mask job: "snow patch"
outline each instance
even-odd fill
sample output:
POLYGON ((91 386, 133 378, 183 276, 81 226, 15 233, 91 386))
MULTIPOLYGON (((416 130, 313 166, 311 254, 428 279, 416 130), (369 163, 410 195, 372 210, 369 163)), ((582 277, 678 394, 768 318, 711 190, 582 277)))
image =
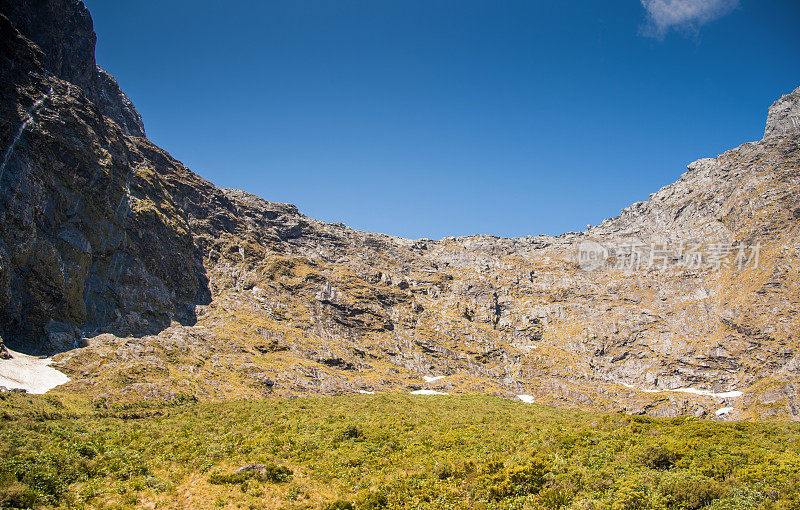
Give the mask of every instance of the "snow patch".
POLYGON ((730 391, 718 393, 712 392, 708 390, 689 388, 680 388, 660 390, 648 389, 640 389, 628 384, 622 383, 625 387, 648 393, 653 393, 670 392, 668 391, 707 396, 718 398, 735 398, 743 396, 743 391, 730 391))
POLYGON ((32 394, 42 394, 71 380, 66 375, 49 366, 52 362, 52 358, 40 358, 19 353, 8 349, 13 359, 5 360, 0 360, 0 385, 10 389, 23 389, 32 394))
POLYGON ((532 404, 535 400, 533 396, 524 394, 521 394, 516 396, 522 401, 526 403, 532 404))
POLYGON ((723 407, 716 411, 715 415, 719 416, 727 414, 734 410, 734 408, 732 407, 723 407))
POLYGON ((734 398, 741 397, 743 393, 740 391, 731 391, 719 393, 715 393, 707 390, 703 390, 691 388, 677 388, 679 389, 670 390, 668 391, 673 391, 699 395, 708 396, 719 398, 734 398))
POLYGON ((437 376, 433 377, 429 376, 422 376, 426 383, 427 382, 429 383, 437 381, 444 378, 446 376, 437 376))
POLYGON ((360 390, 359 389, 359 393, 362 394, 369 394, 371 395, 376 393, 374 391, 360 390))
POLYGON ((422 390, 417 390, 409 392, 412 394, 419 395, 448 395, 448 393, 436 391, 434 390, 424 389, 420 389, 422 390))

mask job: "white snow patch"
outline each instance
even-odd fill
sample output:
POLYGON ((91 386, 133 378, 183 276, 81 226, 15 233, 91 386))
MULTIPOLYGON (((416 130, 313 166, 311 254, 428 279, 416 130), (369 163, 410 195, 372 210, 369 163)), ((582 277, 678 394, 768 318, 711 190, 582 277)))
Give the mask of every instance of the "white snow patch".
POLYGON ((436 391, 434 390, 424 389, 420 389, 422 390, 417 390, 409 392, 412 394, 419 395, 448 395, 448 393, 436 391))
POLYGON ((435 377, 427 376, 422 376, 426 383, 427 382, 429 383, 437 381, 444 378, 446 376, 433 376, 435 377))
POLYGON ((0 360, 0 385, 10 389, 23 389, 32 394, 42 394, 71 380, 66 375, 49 366, 52 362, 52 358, 40 358, 19 353, 8 349, 13 359, 5 360, 0 360))
POLYGON ((628 384, 622 383, 625 387, 648 393, 658 393, 671 391, 719 398, 735 398, 743 396, 743 391, 731 391, 716 393, 706 390, 691 388, 680 388, 660 390, 648 389, 640 389, 628 384))
POLYGON ((719 393, 715 393, 707 390, 696 389, 692 388, 677 388, 679 389, 670 390, 668 391, 673 391, 694 394, 714 397, 719 398, 734 398, 741 397, 743 393, 740 391, 731 391, 719 393))
POLYGON ((360 390, 359 389, 359 393, 362 394, 369 394, 371 395, 376 393, 374 391, 360 390))
POLYGON ((715 415, 719 416, 730 413, 730 412, 734 410, 734 408, 732 407, 723 407, 716 411, 715 415))
POLYGON ((531 404, 535 402, 535 400, 533 396, 525 394, 517 395, 517 397, 523 402, 531 404))

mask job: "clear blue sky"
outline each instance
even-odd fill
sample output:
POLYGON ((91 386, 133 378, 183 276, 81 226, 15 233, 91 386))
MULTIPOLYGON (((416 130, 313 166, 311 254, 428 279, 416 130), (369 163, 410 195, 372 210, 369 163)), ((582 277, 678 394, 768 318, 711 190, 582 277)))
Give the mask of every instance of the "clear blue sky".
POLYGON ((510 236, 582 230, 677 179, 690 162, 762 137, 767 107, 780 95, 800 86, 800 3, 795 0, 669 0, 560 1, 438 0, 122 1, 86 0, 96 24, 98 64, 115 75, 142 115, 150 138, 217 186, 241 188, 270 200, 293 203, 309 216, 366 230, 414 238, 481 233, 510 236))

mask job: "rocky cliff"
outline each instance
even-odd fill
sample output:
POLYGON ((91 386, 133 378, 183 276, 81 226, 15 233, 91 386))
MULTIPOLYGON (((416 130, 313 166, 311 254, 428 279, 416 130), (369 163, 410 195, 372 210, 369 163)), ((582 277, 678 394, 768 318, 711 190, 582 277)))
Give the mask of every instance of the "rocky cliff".
POLYGON ((216 188, 145 139, 140 117, 111 76, 96 67, 91 19, 80 1, 60 0, 43 6, 36 2, 1 2, 0 144, 5 147, 0 176, 0 329, 8 346, 28 352, 58 352, 55 365, 73 379, 64 390, 91 393, 101 406, 151 399, 210 399, 390 391, 487 392, 557 405, 672 416, 686 414, 716 418, 800 416, 798 233, 800 214, 799 88, 771 106, 764 140, 744 144, 717 157, 693 162, 680 180, 585 232, 509 239, 484 236, 415 241, 359 231, 305 217, 294 206, 269 202, 242 191, 216 188))
POLYGON ((91 17, 83 3, 70 0, 43 1, 39 0, 1 0, 0 10, 21 34, 36 45, 42 52, 41 64, 48 72, 65 81, 80 87, 85 95, 100 109, 103 115, 115 121, 126 135, 145 137, 144 125, 140 116, 127 96, 123 93, 113 76, 96 65, 94 52, 96 40, 91 17))

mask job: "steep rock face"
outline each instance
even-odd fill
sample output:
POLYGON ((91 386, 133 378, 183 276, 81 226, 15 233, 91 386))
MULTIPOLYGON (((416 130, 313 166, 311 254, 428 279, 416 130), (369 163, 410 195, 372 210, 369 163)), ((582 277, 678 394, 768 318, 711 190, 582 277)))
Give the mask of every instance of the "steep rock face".
POLYGON ((794 212, 800 205, 800 197, 792 187, 796 182, 796 136, 789 133, 781 136, 777 135, 759 142, 747 143, 716 158, 705 158, 692 163, 678 181, 661 189, 644 202, 638 202, 624 209, 619 216, 604 221, 588 231, 590 235, 610 237, 635 237, 648 242, 675 241, 733 241, 744 235, 767 234, 783 229, 794 220, 794 212), (775 215, 764 214, 767 210, 774 211, 775 215))
POLYGON ((764 139, 771 136, 777 136, 800 131, 800 87, 792 92, 784 95, 774 103, 769 109, 768 117, 764 135, 764 139))
MULTIPOLYGON (((216 188, 124 125, 91 84, 85 44, 70 37, 94 38, 82 4, 63 0, 59 11, 28 11, 21 31, 1 16, 0 90, 0 141, 5 149, 0 178, 0 334, 18 349, 53 351, 86 345, 58 355, 56 364, 74 380, 65 389, 90 393, 109 406, 131 399, 169 399, 188 394, 207 399, 432 389, 443 392, 489 392, 512 397, 523 394, 543 403, 665 416, 760 417, 775 415, 799 416, 800 246, 800 133, 789 129, 690 165, 681 179, 586 232, 507 239, 485 236, 414 240, 363 232, 305 217, 292 205, 269 202, 243 191, 216 188), (34 17, 58 14, 75 27, 55 30, 34 17), (24 32, 50 34, 41 46, 24 32), (581 258, 590 248, 595 258, 581 258)), ((784 106, 772 107, 768 126, 782 126, 784 106)))
POLYGON ((95 48, 96 38, 91 17, 88 10, 82 2, 73 0, 54 0, 45 2, 38 0, 0 0, 0 10, 24 37, 36 44, 43 53, 41 63, 48 72, 65 81, 82 88, 85 95, 108 117, 115 121, 128 136, 145 136, 144 126, 140 116, 127 96, 123 93, 112 75, 98 67, 95 62, 95 48))
MULTIPOLYGON (((155 207, 177 186, 159 176, 163 166, 176 176, 189 172, 145 139, 127 137, 117 124, 110 122, 81 89, 47 72, 44 53, 22 36, 4 16, 1 20, 4 44, 2 48, 4 81, 0 83, 2 122, 0 138, 5 149, 0 169, 0 214, 3 226, 0 241, 0 323, 7 342, 48 350, 72 347, 84 331, 115 325, 117 332, 154 331, 175 319, 185 323, 193 321, 193 305, 209 298, 200 253, 185 225, 190 213, 166 216, 155 207)), ((196 197, 206 189, 224 199, 221 193, 192 174, 192 191, 182 195, 189 207, 193 198, 205 206, 206 200, 196 197)))

